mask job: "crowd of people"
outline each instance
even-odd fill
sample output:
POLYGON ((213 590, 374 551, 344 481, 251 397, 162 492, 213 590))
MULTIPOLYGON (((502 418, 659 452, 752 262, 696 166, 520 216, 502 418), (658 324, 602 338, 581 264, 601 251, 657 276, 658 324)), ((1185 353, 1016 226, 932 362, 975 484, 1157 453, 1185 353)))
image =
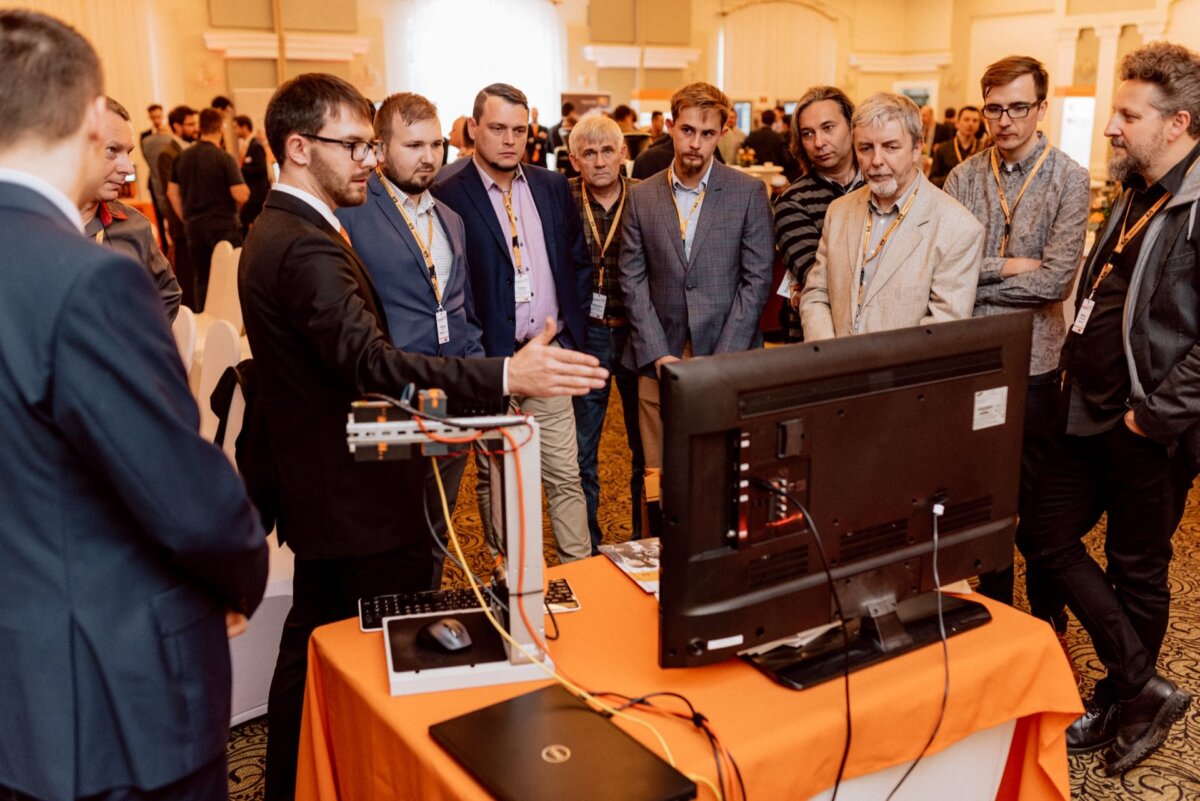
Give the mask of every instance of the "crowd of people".
MULTIPOLYGON (((794 340, 813 341, 1027 309, 1034 314, 1017 532, 1032 613, 1064 632, 1068 608, 1091 636, 1108 674, 1067 736, 1071 752, 1102 750, 1109 773, 1121 774, 1159 746, 1192 697, 1155 669, 1169 615, 1171 539, 1200 460, 1200 301, 1195 222, 1200 178, 1200 56, 1178 45, 1152 43, 1126 56, 1106 133, 1114 149, 1109 171, 1125 188, 1085 258, 1090 176, 1037 130, 1047 111, 1048 72, 1036 59, 1016 55, 991 64, 980 77, 981 106, 961 108, 948 131, 901 94, 879 93, 855 102, 836 86, 811 86, 791 111, 786 149, 801 174, 772 204, 763 181, 723 163, 717 148, 732 127, 730 99, 707 82, 680 87, 658 133, 635 132, 632 109, 578 116, 565 104, 562 123, 543 129, 518 87, 488 84, 449 135, 464 157, 447 165, 442 120, 431 99, 401 91, 375 107, 350 83, 329 74, 303 74, 278 87, 265 112, 265 145, 225 100, 203 110, 150 108, 152 128, 141 136, 170 262, 157 247, 151 222, 115 199, 132 169, 133 128, 127 110, 104 94, 102 65, 84 37, 51 17, 0 11, 0 68, 26 78, 0 93, 0 399, 7 447, 0 451, 0 575, 13 592, 0 613, 0 710, 13 725, 0 738, 0 798, 223 798, 229 677, 223 637, 239 632, 262 596, 267 565, 262 522, 223 455, 196 435, 197 416, 168 328, 180 302, 202 309, 211 248, 222 239, 242 247, 238 287, 264 424, 278 537, 296 554, 293 594, 270 692, 266 798, 293 797, 309 635, 316 626, 356 615, 358 598, 441 586, 441 550, 429 544, 447 528, 429 464, 421 459, 356 464, 345 447, 346 409, 362 395, 439 386, 461 413, 520 412, 540 423, 542 475, 559 560, 585 559, 600 546, 598 447, 613 382, 620 396, 632 469, 629 500, 634 537, 660 533, 663 424, 657 387, 663 365, 762 347, 762 314, 782 258, 794 340), (1107 511, 1106 571, 1088 553, 1081 539, 1107 511), (558 147, 566 148, 573 178, 538 165, 558 147), (631 133, 650 138, 626 176, 631 133), (1077 284, 1072 325, 1063 306, 1077 284), (268 152, 279 168, 268 186, 268 152)), ((500 546, 490 522, 489 455, 477 454, 477 492, 490 543, 500 546)), ((981 576, 981 592, 1012 603, 1013 573, 981 576)), ((439 462, 452 507, 469 456, 439 462)))

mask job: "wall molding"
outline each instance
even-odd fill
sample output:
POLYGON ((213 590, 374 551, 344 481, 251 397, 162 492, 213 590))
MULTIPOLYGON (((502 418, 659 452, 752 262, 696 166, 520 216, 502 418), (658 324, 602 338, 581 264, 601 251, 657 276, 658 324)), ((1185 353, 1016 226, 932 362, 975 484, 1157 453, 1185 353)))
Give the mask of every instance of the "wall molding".
POLYGON ((647 69, 664 69, 679 70, 686 69, 700 58, 700 50, 693 48, 662 46, 648 46, 643 48, 635 45, 615 44, 594 44, 583 47, 583 59, 595 64, 598 69, 614 69, 619 68, 636 69, 641 66, 647 69))
MULTIPOLYGON (((313 33, 284 33, 285 52, 287 59, 324 62, 349 62, 369 51, 370 38, 357 36, 313 33)), ((204 34, 205 45, 208 50, 222 53, 227 60, 263 59, 277 59, 279 51, 278 39, 273 32, 249 31, 209 31, 204 34)))
POLYGON ((906 55, 878 53, 850 53, 849 58, 849 65, 861 72, 868 73, 931 73, 951 64, 953 60, 952 55, 948 50, 937 52, 910 54, 906 55))

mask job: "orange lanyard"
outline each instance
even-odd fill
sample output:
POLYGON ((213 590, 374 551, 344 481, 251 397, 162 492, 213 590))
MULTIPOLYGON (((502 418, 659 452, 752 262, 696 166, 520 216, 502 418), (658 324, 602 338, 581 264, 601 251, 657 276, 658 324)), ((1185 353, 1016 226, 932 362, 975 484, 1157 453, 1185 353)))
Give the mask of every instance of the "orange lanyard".
POLYGON ((381 170, 376 170, 381 183, 398 210, 403 217, 418 245, 424 259, 439 307, 442 299, 434 258, 432 254, 434 231, 433 210, 428 211, 428 243, 421 240, 413 220, 405 207, 391 188, 390 184, 385 178, 381 170))
POLYGON ((517 222, 513 209, 511 200, 512 190, 510 189, 507 193, 501 189, 501 193, 506 212, 509 219, 514 267, 517 272, 522 271, 522 263, 517 222))
POLYGON ((699 206, 704 196, 706 189, 700 191, 687 215, 684 216, 678 204, 676 197, 672 170, 668 169, 667 174, 667 178, 672 197, 677 213, 679 220, 681 239, 684 242, 686 251, 686 237, 687 231, 691 217, 699 206))
POLYGON ((1049 154, 1051 145, 1047 142, 1041 155, 1024 181, 1010 210, 1001 182, 997 147, 992 147, 991 160, 991 165, 1003 214, 1005 219, 1005 225, 1000 244, 999 257, 1006 257, 1007 246, 1011 235, 1012 221, 1020 201, 1049 154))
MULTIPOLYGON (((958 143, 958 138, 956 135, 952 141, 957 158, 960 163, 965 160, 958 143)), ((977 149, 978 143, 978 139, 972 141, 971 150, 968 152, 967 157, 974 155, 977 149)))
POLYGON ((859 272, 858 291, 858 306, 862 305, 865 289, 865 274, 867 264, 879 255, 889 238, 906 216, 919 191, 919 184, 901 207, 897 217, 890 225, 884 233, 880 241, 868 256, 867 251, 873 226, 873 214, 869 207, 867 222, 862 243, 861 251, 862 261, 859 272))
POLYGON ((586 185, 581 181, 580 187, 582 195, 583 204, 588 222, 591 229, 594 241, 600 246, 600 261, 598 285, 602 289, 604 285, 604 256, 614 237, 620 221, 626 197, 626 193, 623 186, 620 201, 615 215, 603 244, 600 244, 600 237, 587 194, 586 185))
POLYGON ((1157 200, 1135 224, 1132 229, 1126 230, 1129 212, 1133 203, 1128 206, 1122 219, 1121 230, 1118 240, 1113 252, 1103 266, 1093 285, 1089 294, 1089 299, 1093 297, 1100 284, 1112 272, 1114 259, 1120 256, 1127 244, 1137 236, 1171 197, 1171 193, 1167 192, 1157 200))

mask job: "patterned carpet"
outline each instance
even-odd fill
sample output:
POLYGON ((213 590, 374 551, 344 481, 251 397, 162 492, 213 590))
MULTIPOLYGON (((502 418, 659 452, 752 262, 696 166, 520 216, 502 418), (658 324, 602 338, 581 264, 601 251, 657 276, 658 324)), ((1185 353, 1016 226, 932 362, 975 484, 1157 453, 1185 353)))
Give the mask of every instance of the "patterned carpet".
MULTIPOLYGON (((1120 778, 1105 777, 1098 754, 1070 758, 1072 797, 1084 801, 1124 801, 1129 798, 1150 801, 1189 801, 1200 796, 1200 701, 1172 730, 1170 738, 1153 756, 1120 778)), ((1183 522, 1174 540, 1176 550, 1171 572, 1173 599, 1172 619, 1160 660, 1160 669, 1175 682, 1195 693, 1200 693, 1200 490, 1194 488, 1188 501, 1183 522)), ((619 397, 614 391, 601 442, 601 489, 600 522, 606 541, 625 541, 631 534, 628 486, 630 467, 619 397)), ((261 801, 267 730, 265 719, 257 719, 232 729, 229 740, 230 801, 261 801)), ((465 475, 454 522, 463 540, 470 567, 481 575, 490 566, 474 497, 474 468, 472 464, 465 475)), ((1069 635, 1071 655, 1081 674, 1081 692, 1088 697, 1102 670, 1086 635, 1073 620, 1069 635)), ((1102 557, 1103 521, 1087 538, 1092 552, 1102 557)), ((446 581, 449 586, 464 586, 465 578, 456 566, 447 564, 446 581)), ((544 543, 547 564, 558 563, 550 538, 544 543)), ((1018 558, 1018 587, 1023 586, 1023 565, 1018 558)), ((543 526, 548 535, 551 524, 544 514, 543 526)), ((1016 602, 1019 608, 1028 609, 1023 596, 1016 602)))

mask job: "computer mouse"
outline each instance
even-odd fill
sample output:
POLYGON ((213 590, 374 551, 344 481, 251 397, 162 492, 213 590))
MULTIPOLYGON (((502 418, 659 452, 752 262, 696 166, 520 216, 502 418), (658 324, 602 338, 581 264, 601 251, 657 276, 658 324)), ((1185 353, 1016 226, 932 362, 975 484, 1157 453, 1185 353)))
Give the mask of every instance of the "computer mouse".
POLYGON ((471 638, 465 626, 458 620, 454 618, 440 618, 427 624, 419 630, 417 638, 419 643, 434 650, 452 653, 469 648, 472 644, 471 638))

